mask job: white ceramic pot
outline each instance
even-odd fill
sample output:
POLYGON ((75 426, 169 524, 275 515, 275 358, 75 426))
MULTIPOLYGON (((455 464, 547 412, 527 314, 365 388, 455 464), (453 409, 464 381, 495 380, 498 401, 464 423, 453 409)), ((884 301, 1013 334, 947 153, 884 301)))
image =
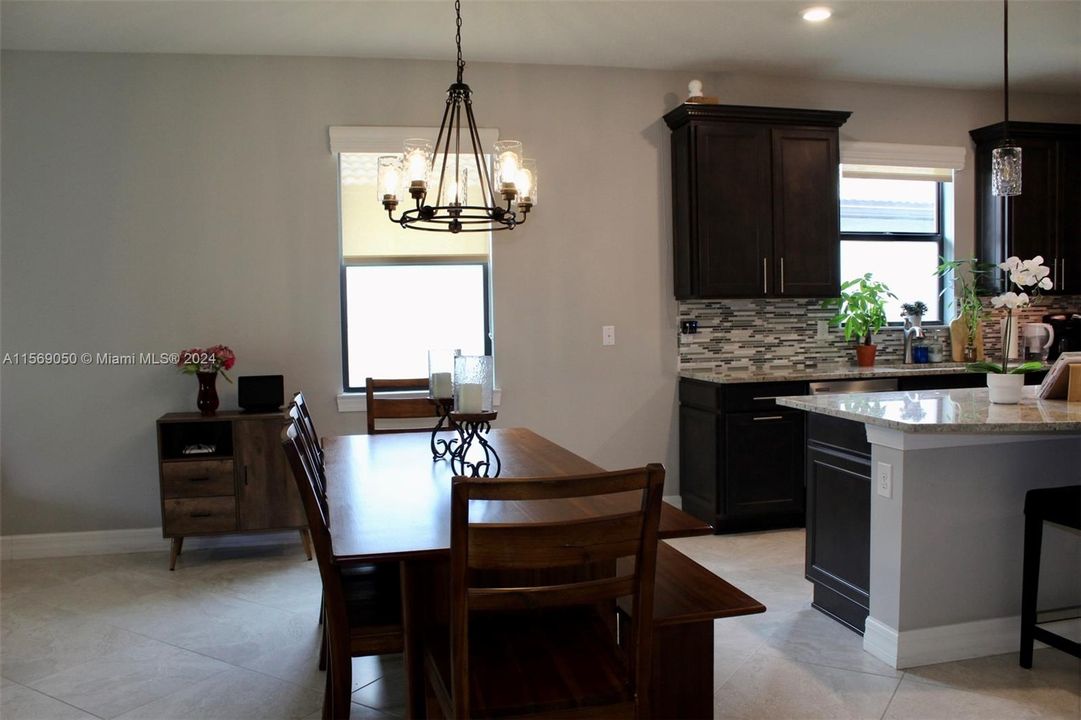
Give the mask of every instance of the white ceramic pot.
POLYGON ((987 384, 990 402, 998 404, 1016 404, 1020 402, 1024 381, 1024 374, 1017 374, 987 373, 987 384))

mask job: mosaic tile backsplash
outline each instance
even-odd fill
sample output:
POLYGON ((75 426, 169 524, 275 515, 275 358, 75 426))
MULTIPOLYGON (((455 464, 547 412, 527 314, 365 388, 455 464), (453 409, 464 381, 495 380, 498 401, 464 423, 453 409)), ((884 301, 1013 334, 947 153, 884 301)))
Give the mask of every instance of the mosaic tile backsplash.
MULTIPOLYGON (((697 320, 700 326, 697 334, 678 336, 679 370, 717 370, 808 369, 845 362, 855 363, 852 343, 845 341, 841 329, 830 327, 828 339, 817 339, 817 321, 830 319, 835 312, 823 307, 821 299, 735 299, 731 300, 685 301, 679 302, 679 320, 697 320)), ((883 329, 874 339, 877 346, 877 363, 895 364, 903 362, 903 341, 900 327, 883 329)), ((1081 296, 1041 297, 1040 304, 1025 311, 1022 321, 1035 320, 1050 312, 1064 310, 1081 311, 1081 296)), ((948 327, 925 327, 925 345, 941 344, 945 360, 950 361, 950 345, 948 327)), ((999 314, 995 314, 984 326, 985 353, 996 352, 1001 346, 999 335, 999 314)))

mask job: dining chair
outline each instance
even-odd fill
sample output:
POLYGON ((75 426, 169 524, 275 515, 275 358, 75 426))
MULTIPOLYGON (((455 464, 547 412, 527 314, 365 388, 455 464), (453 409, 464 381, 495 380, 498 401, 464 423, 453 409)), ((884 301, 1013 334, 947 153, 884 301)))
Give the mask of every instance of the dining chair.
POLYGON ((435 423, 413 427, 377 427, 376 420, 383 419, 407 419, 434 418, 438 417, 435 405, 426 397, 401 397, 400 393, 408 391, 429 391, 429 382, 428 378, 404 379, 379 379, 367 378, 365 382, 366 396, 367 431, 369 435, 408 432, 430 432, 435 423))
POLYGON ((453 478, 451 504, 450 633, 435 633, 424 648, 425 694, 430 718, 437 707, 448 718, 501 717, 647 717, 650 706, 648 695, 651 667, 653 606, 658 526, 665 469, 661 465, 598 474, 542 478, 453 478), (551 499, 609 495, 632 491, 641 492, 641 505, 635 511, 577 518, 549 512, 551 499), (470 501, 511 502, 519 505, 521 522, 492 524, 469 519, 470 501), (613 626, 615 600, 629 596, 632 607, 629 637, 617 642, 613 626), (616 559, 634 558, 624 574, 615 574, 616 559))
POLYGON ((303 419, 302 429, 315 450, 319 464, 322 465, 324 459, 323 452, 323 444, 321 439, 316 432, 314 426, 308 405, 302 391, 297 391, 294 395, 291 403, 297 407, 303 419))
POLYGON ((282 442, 306 512, 322 583, 328 668, 324 700, 323 718, 337 720, 349 717, 352 679, 351 657, 402 653, 404 648, 401 614, 400 584, 394 584, 398 577, 378 572, 345 575, 342 567, 334 563, 329 528, 329 517, 319 499, 316 476, 296 425, 292 422, 283 429, 282 442))

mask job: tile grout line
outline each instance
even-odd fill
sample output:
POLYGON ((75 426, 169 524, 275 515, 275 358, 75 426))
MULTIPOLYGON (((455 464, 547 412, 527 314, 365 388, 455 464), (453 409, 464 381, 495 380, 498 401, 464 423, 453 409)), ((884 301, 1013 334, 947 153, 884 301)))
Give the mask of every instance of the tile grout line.
POLYGON ((880 717, 880 720, 885 720, 887 714, 895 698, 901 684, 907 675, 908 673, 902 670, 902 675, 898 680, 888 702, 887 703, 880 717))
POLYGON ((49 694, 43 691, 38 689, 13 680, 5 677, 9 682, 25 689, 51 699, 55 701, 77 710, 90 716, 102 720, 110 720, 78 706, 49 694))

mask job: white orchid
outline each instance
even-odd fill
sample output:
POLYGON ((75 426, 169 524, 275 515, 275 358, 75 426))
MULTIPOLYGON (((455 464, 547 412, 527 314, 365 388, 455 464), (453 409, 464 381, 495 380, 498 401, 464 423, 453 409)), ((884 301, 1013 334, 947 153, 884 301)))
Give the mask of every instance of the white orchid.
POLYGON ((994 308, 998 309, 1004 307, 1008 310, 1013 310, 1027 306, 1031 300, 1026 293, 1016 293, 1011 291, 992 298, 991 302, 994 308))
POLYGON ((1023 261, 1014 256, 999 264, 999 268, 1010 273, 1010 281, 1021 289, 1030 288, 1037 288, 1043 290, 1050 290, 1053 286, 1050 276, 1050 269, 1043 262, 1043 257, 1038 255, 1031 259, 1023 261))

